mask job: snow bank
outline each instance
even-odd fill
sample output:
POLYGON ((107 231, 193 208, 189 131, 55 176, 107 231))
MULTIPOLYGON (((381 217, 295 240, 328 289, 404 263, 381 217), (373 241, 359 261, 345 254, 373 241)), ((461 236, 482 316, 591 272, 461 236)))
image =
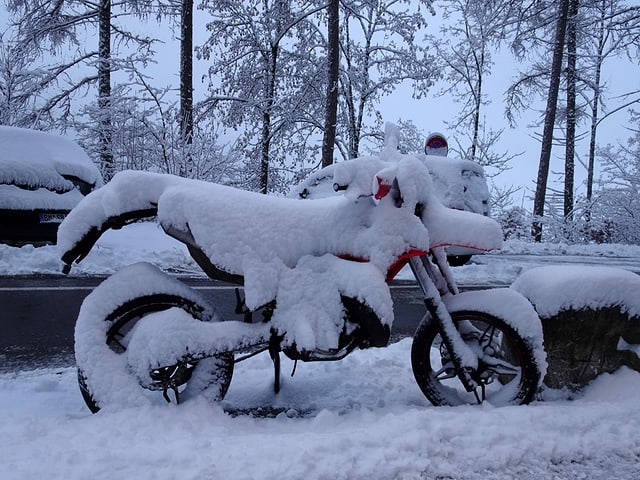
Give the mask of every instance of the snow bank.
POLYGON ((599 266, 586 266, 550 265, 529 270, 518 277, 511 287, 525 296, 534 305, 540 316, 547 318, 554 316, 563 310, 598 309, 616 306, 631 316, 640 316, 640 276, 626 270, 615 268, 599 266))

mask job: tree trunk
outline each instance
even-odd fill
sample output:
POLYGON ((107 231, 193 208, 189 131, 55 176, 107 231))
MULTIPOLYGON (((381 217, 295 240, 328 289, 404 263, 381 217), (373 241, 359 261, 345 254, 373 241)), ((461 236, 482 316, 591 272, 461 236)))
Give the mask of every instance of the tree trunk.
POLYGON ((193 0, 183 0, 181 14, 181 39, 180 74, 180 142, 184 157, 180 161, 180 175, 186 177, 192 177, 193 171, 191 153, 191 149, 193 138, 193 24, 193 0))
POLYGON ((111 0, 101 0, 99 6, 99 17, 98 22, 99 36, 98 85, 98 96, 100 135, 100 160, 105 181, 110 180, 115 173, 115 168, 112 147, 111 93, 111 51, 110 47, 111 35, 111 0))
POLYGON ((263 112, 262 137, 261 140, 261 154, 260 193, 267 194, 268 192, 270 163, 271 125, 271 114, 274 103, 276 77, 277 61, 279 49, 277 45, 273 45, 268 58, 268 64, 266 70, 270 76, 265 83, 265 106, 263 112))
POLYGON ((593 192, 593 182, 595 163, 595 153, 600 97, 600 86, 602 65, 604 60, 603 55, 605 40, 605 10, 603 7, 602 14, 598 28, 598 50, 596 60, 596 64, 595 75, 593 85, 593 98, 591 108, 591 122, 587 174, 587 187, 586 194, 587 206, 586 219, 589 223, 591 215, 591 203, 593 192))
POLYGON ((561 0, 559 7, 554 44, 550 81, 545 116, 539 165, 534 203, 534 221, 532 225, 532 236, 536 242, 540 242, 542 238, 542 224, 541 220, 544 215, 545 199, 551 154, 556 111, 562 66, 562 62, 565 39, 569 0, 561 0))
POLYGON ((325 110, 325 120, 322 150, 322 167, 333 164, 333 157, 336 132, 338 96, 339 54, 339 0, 330 0, 328 6, 328 38, 327 53, 328 63, 327 88, 325 110))
POLYGON ((485 53, 484 46, 482 46, 481 55, 479 61, 474 50, 474 57, 476 61, 477 78, 476 83, 477 88, 474 109, 473 132, 473 137, 471 149, 471 154, 469 160, 476 161, 477 149, 479 139, 480 117, 480 112, 482 103, 483 71, 485 60, 485 53))
POLYGON ((574 193, 575 143, 576 117, 576 27, 577 15, 579 4, 579 0, 570 0, 570 4, 568 12, 567 39, 567 112, 565 156, 564 205, 564 215, 566 224, 571 222, 574 205, 574 193))

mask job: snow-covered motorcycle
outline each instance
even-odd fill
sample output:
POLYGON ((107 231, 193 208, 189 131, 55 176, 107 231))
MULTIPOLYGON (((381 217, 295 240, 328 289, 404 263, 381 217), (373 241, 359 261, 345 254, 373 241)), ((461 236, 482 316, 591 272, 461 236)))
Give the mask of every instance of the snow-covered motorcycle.
POLYGON ((418 160, 387 146, 379 155, 339 163, 315 177, 310 188, 325 189, 328 178, 333 194, 306 200, 267 196, 210 183, 145 172, 121 172, 105 186, 85 198, 60 225, 58 243, 67 272, 73 262, 85 257, 103 232, 148 217, 156 217, 165 232, 185 244, 195 261, 209 277, 243 286, 244 299, 236 289, 239 320, 221 319, 214 306, 180 281, 149 264, 141 263, 129 266, 106 279, 83 302, 75 328, 75 351, 80 387, 86 403, 93 412, 107 406, 142 405, 160 396, 177 401, 203 395, 213 401, 223 399, 232 379, 234 364, 261 352, 269 352, 274 365, 276 392, 280 387, 280 353, 296 361, 339 360, 357 348, 382 347, 389 343, 393 312, 389 284, 407 264, 423 292, 426 312, 415 334, 410 358, 418 386, 435 406, 489 401, 495 404, 520 404, 532 401, 546 369, 540 322, 530 302, 511 289, 459 292, 446 261, 445 245, 461 245, 487 250, 500 247, 501 230, 493 220, 472 213, 447 209, 433 196, 428 169, 418 160))

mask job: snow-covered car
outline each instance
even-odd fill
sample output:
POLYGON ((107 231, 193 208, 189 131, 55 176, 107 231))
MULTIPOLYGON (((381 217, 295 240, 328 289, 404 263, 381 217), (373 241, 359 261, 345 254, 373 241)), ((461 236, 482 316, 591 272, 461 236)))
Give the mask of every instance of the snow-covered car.
MULTIPOLYGON (((436 195, 443 204, 452 209, 468 211, 489 217, 490 206, 489 199, 489 191, 486 180, 483 167, 476 162, 448 157, 448 145, 446 137, 438 132, 429 136, 425 143, 425 153, 416 155, 429 169, 436 195)), ((304 181, 290 191, 289 196, 295 198, 319 198, 335 194, 333 183, 333 171, 331 165, 311 175, 304 181)), ((461 266, 468 262, 472 256, 483 252, 476 249, 454 246, 446 248, 448 262, 452 266, 461 266)), ((399 138, 399 133, 394 128, 385 133, 385 144, 393 149, 399 138)))
POLYGON ((6 126, 0 126, 0 242, 17 245, 30 243, 34 244, 55 243, 58 225, 70 210, 77 205, 82 198, 93 190, 103 185, 103 179, 98 169, 79 145, 67 138, 57 135, 33 130, 6 126))
MULTIPOLYGON (((468 211, 488 216, 490 207, 489 200, 489 192, 483 168, 475 162, 436 155, 425 155, 418 156, 427 166, 431 174, 436 194, 443 204, 450 208, 468 211)), ((461 247, 447 247, 447 257, 451 266, 459 266, 468 262, 472 255, 480 253, 478 251, 461 247)))

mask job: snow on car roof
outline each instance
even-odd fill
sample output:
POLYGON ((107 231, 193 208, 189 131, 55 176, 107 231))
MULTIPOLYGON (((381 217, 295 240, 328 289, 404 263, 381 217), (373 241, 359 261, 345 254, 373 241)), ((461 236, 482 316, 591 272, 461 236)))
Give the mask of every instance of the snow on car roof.
POLYGON ((43 188, 61 193, 75 189, 73 184, 63 176, 73 176, 97 187, 102 185, 102 178, 98 169, 89 158, 83 149, 70 139, 58 135, 27 129, 5 126, 0 126, 0 184, 15 185, 32 190, 43 188))

